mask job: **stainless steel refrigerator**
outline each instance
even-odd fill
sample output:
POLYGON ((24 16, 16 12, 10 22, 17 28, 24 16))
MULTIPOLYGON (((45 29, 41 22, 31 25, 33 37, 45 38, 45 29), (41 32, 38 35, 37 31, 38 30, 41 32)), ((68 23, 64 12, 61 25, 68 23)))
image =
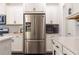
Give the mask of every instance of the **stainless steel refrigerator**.
POLYGON ((23 42, 24 46, 23 44, 24 48, 24 53, 29 54, 44 54, 46 51, 46 46, 45 33, 46 32, 45 29, 45 13, 24 13, 23 19, 24 17, 23 22, 23 30, 24 42, 23 40, 24 44, 23 42))

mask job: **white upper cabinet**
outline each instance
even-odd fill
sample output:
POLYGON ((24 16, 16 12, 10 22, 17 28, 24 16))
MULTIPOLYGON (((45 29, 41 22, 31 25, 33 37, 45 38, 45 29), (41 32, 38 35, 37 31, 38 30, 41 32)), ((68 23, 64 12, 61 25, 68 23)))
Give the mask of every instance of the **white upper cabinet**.
POLYGON ((79 3, 73 3, 73 13, 79 12, 79 3))
POLYGON ((6 13, 6 4, 4 3, 0 3, 0 15, 3 15, 1 14, 5 15, 6 13))
POLYGON ((58 10, 58 4, 46 4, 46 24, 58 24, 59 23, 58 16, 59 12, 58 14, 59 11, 58 10))
POLYGON ((67 32, 68 36, 76 36, 77 32, 76 34, 76 22, 77 24, 76 20, 68 20, 67 25, 67 32))
POLYGON ((6 20, 7 24, 23 24, 23 8, 22 4, 7 4, 7 13, 6 11, 7 17, 7 22, 6 20))
POLYGON ((35 11, 40 12, 44 12, 45 10, 45 4, 39 3, 27 3, 23 5, 24 7, 24 12, 30 11, 33 12, 35 11))
POLYGON ((68 17, 70 15, 72 14, 72 15, 75 13, 79 12, 79 3, 65 3, 64 6, 65 9, 68 17), (70 12, 71 14, 69 14, 70 12))
POLYGON ((66 5, 65 3, 63 7, 64 9, 64 16, 66 17, 72 14, 73 12, 73 4, 71 3, 66 3, 66 5))
POLYGON ((77 23, 75 19, 68 19, 69 16, 75 14, 73 13, 77 12, 78 9, 75 9, 79 7, 77 7, 78 5, 79 4, 70 3, 66 3, 63 7, 63 11, 64 19, 66 22, 65 21, 66 25, 65 23, 66 27, 66 34, 69 36, 75 36, 76 34, 76 29, 77 31, 76 26, 77 23))

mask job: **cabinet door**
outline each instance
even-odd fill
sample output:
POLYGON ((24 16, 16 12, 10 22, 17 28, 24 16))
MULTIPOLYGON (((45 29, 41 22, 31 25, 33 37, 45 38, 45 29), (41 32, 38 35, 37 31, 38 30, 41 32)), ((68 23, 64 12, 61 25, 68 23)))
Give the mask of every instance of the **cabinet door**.
POLYGON ((2 42, 0 42, 0 55, 11 55, 11 46, 12 40, 6 40, 2 42))
POLYGON ((68 20, 67 23, 67 35, 70 36, 72 35, 73 36, 77 35, 76 34, 76 21, 74 20, 68 20))
POLYGON ((23 24, 23 7, 21 6, 15 6, 16 8, 14 12, 15 12, 14 18, 15 17, 16 24, 23 24))
POLYGON ((73 13, 79 12, 79 3, 73 3, 73 13))
POLYGON ((0 15, 3 15, 1 14, 6 15, 6 4, 4 3, 0 3, 0 15))
POLYGON ((72 52, 65 48, 63 48, 63 55, 74 55, 72 52))
POLYGON ((18 52, 22 52, 23 50, 23 38, 21 37, 15 37, 13 38, 12 47, 12 51, 15 52, 15 51, 18 52))
POLYGON ((65 18, 66 17, 73 13, 73 4, 71 3, 66 3, 63 7, 65 16, 64 14, 65 18))
POLYGON ((50 34, 48 35, 46 35, 46 51, 52 51, 53 47, 51 46, 53 45, 52 42, 52 35, 50 34))
POLYGON ((11 7, 7 7, 7 17, 6 24, 14 24, 14 16, 12 15, 16 15, 15 14, 12 9, 11 7))
POLYGON ((25 4, 24 7, 24 11, 45 11, 45 5, 40 3, 31 3, 29 4, 25 4))
POLYGON ((59 15, 59 10, 57 5, 49 4, 47 4, 46 7, 46 24, 59 24, 59 23, 58 15, 59 17, 58 13, 59 15))
POLYGON ((62 55, 62 52, 60 51, 56 51, 56 55, 62 55))
POLYGON ((44 12, 45 10, 45 5, 40 3, 38 4, 34 4, 34 8, 32 9, 36 8, 36 11, 44 12))
POLYGON ((23 24, 23 10, 22 6, 14 5, 9 5, 11 6, 7 6, 7 22, 6 20, 7 24, 23 24))
POLYGON ((56 55, 62 55, 62 51, 59 49, 54 45, 53 46, 53 54, 56 55))
POLYGON ((52 51, 52 43, 50 38, 46 38, 46 50, 48 51, 52 51))

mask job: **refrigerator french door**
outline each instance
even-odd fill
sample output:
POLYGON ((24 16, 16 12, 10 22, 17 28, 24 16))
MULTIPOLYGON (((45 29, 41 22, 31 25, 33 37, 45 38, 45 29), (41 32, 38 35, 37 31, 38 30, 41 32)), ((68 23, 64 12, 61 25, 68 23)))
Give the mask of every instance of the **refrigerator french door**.
POLYGON ((46 50, 44 49, 46 49, 45 44, 46 46, 45 42, 46 44, 45 37, 45 13, 24 13, 24 52, 28 54, 40 54, 45 53, 46 50))

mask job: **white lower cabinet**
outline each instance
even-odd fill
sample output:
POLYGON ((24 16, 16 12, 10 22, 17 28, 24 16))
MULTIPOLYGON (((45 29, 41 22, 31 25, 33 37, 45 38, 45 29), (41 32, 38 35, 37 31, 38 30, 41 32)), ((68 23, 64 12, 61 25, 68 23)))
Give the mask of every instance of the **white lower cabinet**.
POLYGON ((54 55, 62 55, 62 52, 60 51, 54 50, 54 55))
POLYGON ((11 46, 12 40, 10 39, 6 39, 8 40, 1 41, 0 44, 0 55, 11 55, 11 46))
POLYGON ((74 53, 69 50, 68 49, 63 47, 63 55, 74 55, 74 53))
POLYGON ((52 48, 53 55, 74 55, 74 53, 70 50, 65 47, 60 43, 58 41, 52 40, 52 46, 53 50, 52 48))
POLYGON ((13 36, 12 48, 12 52, 22 52, 23 50, 23 40, 22 36, 15 36, 14 38, 13 36))
POLYGON ((62 55, 62 51, 54 45, 53 46, 53 55, 62 55))
POLYGON ((52 42, 52 46, 53 50, 52 48, 53 52, 53 55, 62 55, 62 45, 61 45, 57 42, 54 40, 52 42))
POLYGON ((51 38, 52 40, 52 35, 48 34, 47 36, 46 34, 46 51, 52 51, 52 45, 51 38))

